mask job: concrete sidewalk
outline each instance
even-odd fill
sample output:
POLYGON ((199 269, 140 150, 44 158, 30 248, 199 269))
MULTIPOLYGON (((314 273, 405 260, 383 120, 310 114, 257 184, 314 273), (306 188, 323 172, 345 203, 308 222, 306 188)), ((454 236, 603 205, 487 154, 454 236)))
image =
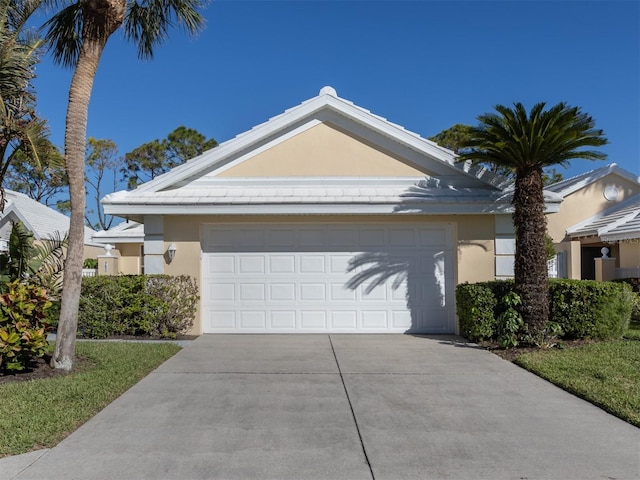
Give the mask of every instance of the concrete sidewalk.
POLYGON ((636 479, 640 477, 640 430, 485 351, 463 343, 459 337, 424 338, 401 335, 211 335, 198 338, 53 449, 0 460, 0 479, 98 479, 483 479, 636 479))

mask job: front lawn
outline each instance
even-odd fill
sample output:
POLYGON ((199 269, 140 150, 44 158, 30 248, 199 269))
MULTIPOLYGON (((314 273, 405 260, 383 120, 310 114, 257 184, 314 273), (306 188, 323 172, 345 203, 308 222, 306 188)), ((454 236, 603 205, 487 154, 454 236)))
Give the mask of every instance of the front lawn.
POLYGON ((640 428, 640 328, 636 325, 631 328, 623 340, 597 342, 570 348, 542 350, 523 354, 516 359, 515 363, 548 380, 566 390, 596 405, 614 415, 640 428))
POLYGON ((27 381, 4 383, 0 385, 0 457, 22 453, 39 448, 52 447, 162 363, 180 350, 177 345, 168 343, 153 344, 114 342, 77 342, 77 357, 82 360, 80 371, 66 375, 27 381))

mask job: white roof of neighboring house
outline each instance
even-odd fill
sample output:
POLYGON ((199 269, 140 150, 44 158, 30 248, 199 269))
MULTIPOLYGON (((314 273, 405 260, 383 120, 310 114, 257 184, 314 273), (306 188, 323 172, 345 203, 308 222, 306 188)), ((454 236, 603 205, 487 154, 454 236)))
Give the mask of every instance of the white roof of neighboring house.
MULTIPOLYGON (((57 235, 63 237, 67 234, 70 223, 69 217, 21 193, 10 190, 5 190, 6 202, 4 211, 0 215, 0 236, 7 240, 10 228, 5 228, 13 222, 19 221, 23 223, 26 228, 34 234, 34 239, 38 240, 50 238, 54 238, 57 235)), ((85 227, 85 245, 92 244, 91 238, 95 231, 88 227, 85 227)))
POLYGON ((144 225, 133 221, 125 221, 108 230, 104 230, 94 233, 93 237, 93 241, 101 244, 122 243, 138 243, 144 241, 144 225))
MULTIPOLYGON (((144 215, 182 214, 268 214, 413 213, 490 213, 510 211, 512 198, 504 192, 509 182, 483 168, 466 163, 457 163, 453 152, 338 96, 332 87, 324 87, 318 95, 247 131, 131 191, 121 191, 105 196, 102 201, 106 213, 142 222, 144 215), (384 177, 311 177, 223 178, 219 174, 286 140, 321 123, 329 123, 385 150, 394 153, 419 171, 430 172, 430 176, 392 178, 384 177)), ((562 198, 553 193, 547 193, 551 211, 558 206, 562 198)))
POLYGON ((640 184, 640 178, 632 173, 617 166, 615 162, 603 167, 589 171, 556 183, 545 188, 550 191, 557 193, 563 197, 572 193, 594 182, 599 180, 612 173, 633 182, 640 184))
POLYGON ((585 220, 567 229, 567 234, 574 238, 590 236, 598 236, 603 241, 610 242, 625 240, 640 239, 640 194, 637 194, 617 205, 585 220))

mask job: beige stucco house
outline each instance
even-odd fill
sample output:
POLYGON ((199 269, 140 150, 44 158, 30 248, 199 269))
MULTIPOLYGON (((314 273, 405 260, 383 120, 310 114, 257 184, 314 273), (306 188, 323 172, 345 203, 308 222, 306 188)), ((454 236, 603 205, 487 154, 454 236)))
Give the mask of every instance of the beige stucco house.
MULTIPOLYGON (((509 189, 504 180, 481 168, 456 163, 454 153, 338 96, 332 87, 324 87, 319 94, 132 191, 116 192, 102 199, 106 213, 128 219, 119 232, 102 234, 118 246, 123 273, 191 274, 199 282, 201 297, 194 333, 239 332, 384 332, 457 333, 454 290, 457 283, 509 277, 513 267, 513 232, 509 189)), ((560 210, 561 195, 546 192, 547 212, 560 210)))
POLYGON ((621 168, 614 163, 571 178, 547 187, 549 191, 559 194, 563 199, 558 212, 548 216, 548 230, 556 245, 556 249, 560 255, 560 275, 567 278, 609 280, 616 278, 640 278, 640 177, 621 168), (606 257, 601 261, 604 247, 606 257))

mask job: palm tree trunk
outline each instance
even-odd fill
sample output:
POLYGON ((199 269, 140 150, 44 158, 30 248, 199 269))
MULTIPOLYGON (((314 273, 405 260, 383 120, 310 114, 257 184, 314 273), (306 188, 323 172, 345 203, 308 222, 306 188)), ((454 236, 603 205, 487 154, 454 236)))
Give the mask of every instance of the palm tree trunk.
POLYGON ((518 226, 516 230, 515 277, 516 291, 522 299, 521 314, 531 333, 536 334, 541 333, 547 323, 549 314, 548 287, 548 274, 545 244, 546 222, 544 214, 543 177, 541 168, 534 168, 517 172, 513 202, 515 209, 513 216, 514 224, 518 226))
POLYGON ((55 347, 51 362, 51 367, 70 371, 73 366, 81 285, 84 244, 84 222, 86 202, 85 195, 85 168, 84 168, 88 114, 88 108, 95 76, 102 52, 110 35, 122 24, 127 0, 94 0, 86 3, 83 12, 84 16, 83 41, 69 91, 69 100, 66 119, 65 140, 66 167, 68 176, 71 205, 69 240, 65 262, 61 308, 55 347))

